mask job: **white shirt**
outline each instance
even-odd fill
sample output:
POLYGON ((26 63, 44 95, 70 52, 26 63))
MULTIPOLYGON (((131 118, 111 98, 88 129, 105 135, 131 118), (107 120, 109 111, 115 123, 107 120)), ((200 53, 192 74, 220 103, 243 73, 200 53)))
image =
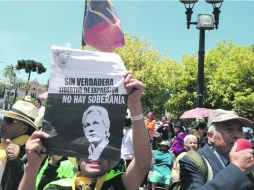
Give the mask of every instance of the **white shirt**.
POLYGON ((41 106, 38 110, 38 116, 41 120, 42 119, 44 118, 45 108, 45 107, 41 105, 41 106))
POLYGON ((133 159, 134 155, 133 145, 132 134, 132 128, 128 128, 130 129, 124 129, 123 132, 124 135, 122 139, 121 152, 121 159, 128 160, 133 159))

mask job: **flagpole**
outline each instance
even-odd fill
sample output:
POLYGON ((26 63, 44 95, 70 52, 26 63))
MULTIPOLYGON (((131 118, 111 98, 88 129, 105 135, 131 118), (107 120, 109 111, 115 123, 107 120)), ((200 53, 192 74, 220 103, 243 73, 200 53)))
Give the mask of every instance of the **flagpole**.
POLYGON ((84 23, 86 14, 87 6, 87 0, 85 0, 84 14, 83 19, 82 32, 81 45, 81 49, 84 50, 84 47, 87 45, 85 43, 83 33, 84 35, 84 23))

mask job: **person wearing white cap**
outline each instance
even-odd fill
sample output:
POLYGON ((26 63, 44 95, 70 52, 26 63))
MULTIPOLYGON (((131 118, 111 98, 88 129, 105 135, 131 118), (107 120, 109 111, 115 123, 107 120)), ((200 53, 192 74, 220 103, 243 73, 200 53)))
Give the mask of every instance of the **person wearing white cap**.
POLYGON ((252 125, 251 121, 245 118, 239 116, 233 111, 229 111, 218 109, 212 112, 209 116, 207 125, 208 129, 208 143, 202 148, 197 151, 204 158, 204 162, 208 169, 207 176, 202 175, 200 169, 190 159, 183 157, 180 161, 180 171, 181 189, 188 190, 196 189, 203 190, 217 190, 222 189, 229 190, 249 190, 254 189, 254 179, 252 173, 254 169, 253 149, 249 148, 243 150, 237 151, 237 145, 236 141, 241 138, 243 138, 243 127, 251 127, 252 125))
POLYGON ((169 189, 169 185, 171 182, 171 173, 173 162, 172 154, 170 153, 169 152, 170 142, 168 141, 163 141, 158 144, 158 149, 153 152, 154 164, 153 163, 152 173, 150 177, 150 181, 152 182, 152 190, 155 190, 157 185, 157 183, 164 184, 165 186, 165 190, 167 190, 169 189))
POLYGON ((17 101, 13 106, 10 111, 5 111, 3 121, 2 120, 0 128, 2 139, 1 137, 0 152, 0 175, 1 187, 0 189, 5 190, 12 190, 17 189, 20 181, 23 174, 23 168, 24 160, 22 159, 25 154, 25 149, 24 151, 25 144, 28 139, 33 132, 37 129, 33 122, 37 114, 37 110, 35 106, 31 103, 26 101, 17 101))

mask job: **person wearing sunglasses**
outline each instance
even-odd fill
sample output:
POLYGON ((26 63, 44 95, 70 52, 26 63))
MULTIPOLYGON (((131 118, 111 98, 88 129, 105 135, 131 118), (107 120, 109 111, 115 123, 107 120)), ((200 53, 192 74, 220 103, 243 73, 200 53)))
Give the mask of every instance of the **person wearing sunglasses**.
POLYGON ((25 144, 30 136, 37 128, 33 122, 37 116, 37 110, 35 106, 31 103, 26 101, 20 101, 22 100, 16 102, 10 110, 5 112, 2 120, 0 126, 1 139, 0 148, 0 179, 1 185, 0 189, 5 190, 16 190, 23 174, 23 167, 25 160, 25 144))

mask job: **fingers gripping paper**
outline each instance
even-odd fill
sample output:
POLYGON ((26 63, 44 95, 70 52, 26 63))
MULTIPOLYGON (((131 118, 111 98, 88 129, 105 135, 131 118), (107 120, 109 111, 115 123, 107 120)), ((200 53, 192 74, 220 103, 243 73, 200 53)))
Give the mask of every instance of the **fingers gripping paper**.
POLYGON ((127 93, 124 87, 124 79, 122 75, 126 69, 121 59, 117 54, 111 53, 85 51, 52 46, 51 51, 52 60, 48 99, 45 115, 45 121, 42 129, 50 134, 50 139, 43 141, 49 153, 80 157, 80 156, 95 160, 101 158, 111 160, 118 160, 120 157, 120 153, 123 125, 127 107, 127 93))

